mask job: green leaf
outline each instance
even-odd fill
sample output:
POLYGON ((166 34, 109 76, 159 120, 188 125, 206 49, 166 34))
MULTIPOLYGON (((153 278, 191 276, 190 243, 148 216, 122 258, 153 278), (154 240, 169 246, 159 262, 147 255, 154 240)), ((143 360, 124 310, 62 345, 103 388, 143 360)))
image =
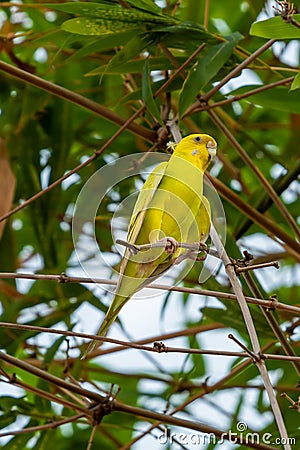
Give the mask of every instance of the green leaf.
MULTIPOLYGON (((107 74, 117 74, 126 72, 127 73, 139 73, 139 74, 143 71, 144 63, 145 59, 142 58, 138 59, 129 61, 125 64, 123 64, 121 70, 119 66, 107 68, 107 66, 105 65, 96 68, 86 74, 86 76, 97 76, 103 74, 104 72, 107 74)), ((151 58, 148 58, 150 71, 155 70, 174 70, 174 65, 167 58, 163 57, 155 57, 151 58)), ((182 56, 178 56, 176 59, 179 65, 183 64, 186 60, 186 57, 182 56)), ((135 94, 136 90, 132 93, 135 94)))
POLYGON ((161 14, 161 8, 154 3, 153 0, 126 0, 128 4, 132 6, 133 8, 137 8, 147 12, 152 12, 155 14, 161 14))
MULTIPOLYGON (((199 378, 199 376, 201 376, 206 373, 206 365, 205 363, 206 361, 204 356, 200 354, 191 354, 191 358, 193 363, 193 367, 190 373, 191 377, 199 378)), ((201 349, 201 344, 200 346, 198 340, 195 336, 191 335, 193 336, 188 336, 189 346, 189 348, 196 349, 201 349)))
MULTIPOLYGON (((277 16, 266 20, 255 22, 251 25, 250 31, 250 35, 253 35, 265 38, 271 39, 273 38, 277 40, 284 39, 296 39, 300 38, 300 29, 295 26, 294 25, 283 20, 281 16, 277 16)), ((300 14, 293 15, 293 19, 300 24, 300 14)))
POLYGON ((0 424, 1 430, 15 422, 16 419, 18 414, 17 413, 16 411, 10 411, 6 413, 0 415, 0 424))
POLYGON ((132 58, 139 55, 147 46, 153 44, 153 38, 150 32, 142 35, 136 36, 129 41, 110 61, 106 67, 103 73, 107 73, 116 67, 121 68, 123 64, 124 64, 132 58))
POLYGON ((44 358, 44 364, 46 365, 50 363, 53 359, 57 351, 62 343, 66 338, 65 336, 62 336, 56 340, 53 344, 47 351, 44 358))
POLYGON ((56 431, 55 429, 51 429, 46 431, 41 432, 36 444, 35 445, 34 450, 48 450, 49 448, 53 448, 56 440, 56 431))
POLYGON ((145 60, 142 76, 142 97, 145 104, 148 110, 156 119, 162 126, 164 124, 163 123, 161 119, 159 111, 153 97, 153 93, 151 87, 150 79, 149 60, 147 59, 145 60))
MULTIPOLYGON (((237 330, 246 340, 248 337, 248 335, 244 319, 238 304, 233 302, 229 302, 227 306, 226 310, 218 308, 206 307, 201 309, 204 315, 216 321, 220 322, 229 328, 237 330)), ((256 330, 262 335, 262 339, 273 338, 274 336, 273 332, 267 324, 265 319, 257 309, 251 307, 251 314, 256 326, 256 330)))
POLYGON ((16 411, 21 412, 27 412, 31 409, 33 405, 24 399, 24 397, 19 397, 21 398, 9 396, 1 396, 0 399, 0 410, 4 412, 10 412, 12 415, 12 410, 13 408, 16 413, 16 411))
MULTIPOLYGON (((104 20, 115 20, 128 21, 128 22, 136 20, 145 21, 149 20, 157 23, 176 22, 178 21, 170 16, 163 15, 160 8, 153 8, 151 12, 147 9, 139 8, 132 8, 128 9, 122 8, 118 2, 113 5, 111 1, 107 2, 103 1, 101 3, 89 2, 67 2, 62 4, 58 3, 47 3, 43 5, 49 8, 80 16, 94 18, 100 18, 104 20)), ((140 7, 142 4, 141 0, 137 0, 140 7)))
MULTIPOLYGON (((300 92, 297 90, 290 92, 284 87, 278 87, 271 90, 267 90, 251 96, 242 101, 244 101, 262 106, 267 108, 271 110, 285 111, 291 113, 295 113, 300 114, 300 92)), ((234 91, 230 92, 230 95, 239 95, 245 92, 249 92, 252 89, 256 89, 257 85, 252 86, 248 86, 240 88, 234 91)))
POLYGON ((67 21, 62 24, 62 29, 73 33, 87 35, 101 35, 109 33, 116 33, 136 29, 148 29, 157 25, 170 25, 179 23, 173 17, 161 14, 161 10, 153 10, 147 12, 143 9, 132 8, 128 9, 121 8, 120 5, 112 5, 97 3, 93 3, 73 2, 75 3, 55 4, 49 4, 47 6, 61 11, 82 16, 67 21))
POLYGON ((292 91, 300 87, 300 73, 298 73, 294 79, 291 86, 290 91, 292 91))
POLYGON ((122 33, 126 31, 140 30, 142 28, 140 24, 134 23, 122 23, 121 27, 119 22, 110 20, 94 19, 87 17, 77 17, 64 22, 61 27, 63 30, 71 33, 89 36, 99 35, 114 34, 122 33))
MULTIPOLYGON (((38 393, 35 397, 35 405, 38 411, 42 413, 46 413, 51 411, 51 402, 47 398, 41 397, 38 393)), ((41 389, 47 393, 48 391, 49 393, 49 384, 44 380, 40 378, 37 383, 37 388, 41 389)))
POLYGON ((187 108, 195 99, 200 90, 204 88, 207 84, 221 69, 230 57, 232 53, 237 41, 241 39, 241 35, 238 33, 233 39, 206 49, 200 56, 200 58, 191 70, 183 86, 179 100, 179 109, 180 117, 182 117, 187 108))
POLYGON ((12 450, 25 449, 26 447, 27 442, 32 438, 32 434, 30 433, 23 433, 25 434, 18 435, 12 438, 7 444, 2 447, 5 450, 12 450))
POLYGON ((90 55, 94 53, 98 53, 118 47, 122 45, 136 35, 136 32, 132 31, 127 31, 118 33, 110 34, 100 37, 85 38, 83 46, 79 49, 74 52, 68 59, 68 63, 74 60, 90 55))

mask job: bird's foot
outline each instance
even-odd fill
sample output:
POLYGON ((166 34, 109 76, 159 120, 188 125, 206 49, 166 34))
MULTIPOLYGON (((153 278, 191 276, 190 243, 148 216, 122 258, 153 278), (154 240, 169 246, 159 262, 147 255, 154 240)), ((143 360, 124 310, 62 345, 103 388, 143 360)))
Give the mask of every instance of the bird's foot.
POLYGON ((196 258, 196 261, 204 261, 206 259, 208 251, 209 250, 205 242, 199 242, 199 252, 197 253, 203 253, 200 257, 199 254, 196 258))
POLYGON ((165 249, 166 253, 171 254, 175 253, 178 248, 179 245, 177 241, 172 237, 167 236, 159 241, 165 243, 165 249))
POLYGON ((199 242, 199 246, 198 256, 196 257, 196 261, 204 261, 206 259, 207 255, 207 254, 209 250, 207 246, 204 242, 199 242), (204 253, 200 256, 199 255, 199 251, 200 253, 204 253))
POLYGON ((196 261, 200 262, 198 261, 204 261, 206 259, 207 255, 207 253, 205 253, 201 256, 197 256, 196 259, 196 261))
POLYGON ((184 253, 176 258, 175 263, 176 264, 178 264, 187 259, 191 259, 195 261, 203 261, 207 258, 208 248, 206 244, 202 242, 198 242, 196 243, 195 244, 195 249, 189 249, 184 253), (199 257, 199 253, 204 253, 200 256, 199 257))

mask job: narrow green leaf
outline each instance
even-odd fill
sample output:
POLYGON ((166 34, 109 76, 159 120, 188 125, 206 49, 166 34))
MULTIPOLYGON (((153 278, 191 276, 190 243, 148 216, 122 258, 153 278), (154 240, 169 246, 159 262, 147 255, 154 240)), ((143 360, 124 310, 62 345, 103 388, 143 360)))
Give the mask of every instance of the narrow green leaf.
POLYGON ((135 30, 141 30, 141 25, 135 22, 131 23, 122 23, 122 24, 118 21, 95 19, 88 17, 79 17, 68 20, 63 23, 61 27, 63 30, 71 33, 89 36, 96 36, 110 34, 108 35, 122 33, 135 30))
POLYGON ((128 9, 122 8, 118 2, 115 3, 102 1, 102 3, 88 2, 67 2, 62 4, 58 3, 47 3, 43 5, 51 9, 53 9, 72 14, 85 17, 96 18, 100 18, 104 20, 117 20, 121 18, 128 21, 140 19, 141 20, 145 19, 146 17, 154 20, 158 17, 157 21, 162 17, 168 17, 157 13, 162 11, 159 8, 155 13, 148 11, 132 8, 128 9))
POLYGON ((44 357, 44 364, 46 365, 50 363, 53 359, 54 358, 57 351, 62 343, 66 338, 65 336, 62 336, 56 340, 53 344, 47 351, 44 357))
POLYGON ((101 38, 97 37, 86 38, 82 47, 74 52, 68 59, 68 62, 79 59, 86 56, 94 53, 98 53, 118 47, 122 45, 136 35, 136 31, 129 31, 111 34, 109 33, 101 38))
POLYGON ((182 51, 184 49, 188 50, 188 52, 194 51, 203 42, 209 45, 215 45, 224 39, 215 34, 209 32, 205 30, 203 26, 190 22, 183 22, 176 24, 172 25, 155 27, 155 31, 158 35, 160 32, 162 35, 161 39, 166 47, 171 48, 178 48, 182 51))
POLYGON ((35 445, 34 450, 48 450, 49 448, 53 448, 54 445, 56 440, 55 438, 56 436, 56 431, 55 429, 51 429, 46 431, 41 432, 41 433, 35 445))
MULTIPOLYGON (((223 324, 227 327, 237 330, 246 340, 248 337, 246 326, 241 312, 238 305, 234 303, 227 304, 226 310, 218 308, 209 307, 205 307, 201 309, 201 310, 205 316, 210 318, 223 324)), ((261 333, 262 339, 265 338, 265 339, 274 337, 273 331, 267 325, 266 321, 262 315, 256 310, 252 307, 251 313, 256 326, 257 331, 261 333)))
MULTIPOLYGON (((42 413, 46 413, 50 411, 51 409, 51 404, 50 400, 40 396, 38 394, 36 395, 35 396, 35 405, 38 411, 42 413)), ((44 380, 43 379, 39 379, 36 386, 46 392, 49 392, 49 387, 48 383, 44 380)))
POLYGON ((2 447, 5 450, 12 450, 25 449, 26 447, 27 442, 32 438, 32 434, 30 433, 26 433, 19 435, 15 436, 11 439, 10 439, 8 443, 2 447))
POLYGON ((294 79, 291 86, 290 91, 296 90, 296 89, 300 87, 300 73, 298 73, 294 79))
POLYGON ((143 70, 142 75, 142 97, 145 104, 148 110, 156 119, 162 126, 164 124, 163 123, 160 116, 159 111, 153 97, 153 93, 151 87, 150 78, 149 61, 150 60, 146 59, 143 70))
POLYGON ((200 90, 217 74, 230 57, 236 44, 237 39, 232 39, 225 42, 208 48, 201 54, 200 58, 191 70, 188 77, 185 82, 181 91, 179 101, 179 111, 181 118, 187 108, 195 99, 200 90))
MULTIPOLYGON (((287 112, 300 114, 300 93, 298 90, 290 91, 283 87, 278 87, 271 90, 264 91, 246 98, 244 101, 256 104, 269 109, 270 110, 286 111, 287 112)), ((245 92, 249 92, 253 89, 257 88, 257 85, 253 86, 248 86, 240 88, 234 91, 230 92, 230 95, 239 95, 245 92)))
POLYGON ((1 414, 0 417, 0 424, 1 430, 15 422, 16 419, 18 414, 17 413, 16 411, 10 411, 7 413, 1 414))
MULTIPOLYGON (((95 76, 100 75, 105 72, 107 74, 117 74, 126 72, 127 73, 138 73, 140 74, 143 70, 145 60, 141 58, 141 59, 132 60, 127 62, 127 63, 122 65, 122 70, 120 70, 120 67, 112 67, 111 66, 109 70, 106 65, 101 66, 94 69, 86 74, 88 76, 95 76)), ((155 70, 173 70, 174 66, 170 60, 164 57, 154 57, 149 59, 149 65, 150 71, 155 70)), ((183 64, 186 60, 186 56, 177 56, 176 60, 178 61, 178 64, 183 64)))
MULTIPOLYGON (((255 22, 251 25, 250 31, 250 35, 253 35, 265 38, 271 39, 273 38, 277 40, 284 39, 296 39, 300 38, 300 29, 295 26, 294 25, 283 20, 281 16, 277 16, 266 20, 255 22)), ((300 24, 300 14, 295 14, 293 17, 294 20, 300 24)))
MULTIPOLYGON (((0 398, 0 410, 4 412, 9 412, 12 414, 12 410, 13 408, 15 413, 17 411, 20 412, 29 412, 33 405, 24 399, 24 397, 15 397, 2 395, 0 398)), ((2 417, 1 414, 0 417, 2 417)))
POLYGON ((132 58, 137 56, 149 45, 153 44, 153 39, 151 34, 147 33, 142 35, 139 35, 133 38, 111 59, 104 72, 105 73, 111 70, 116 67, 120 67, 132 58))
POLYGON ((129 5, 131 5, 132 8, 135 8, 140 9, 149 13, 150 12, 154 13, 155 14, 160 14, 162 13, 161 8, 154 3, 153 0, 126 0, 129 5))
POLYGON ((150 28, 157 25, 168 25, 177 24, 178 22, 175 18, 166 15, 154 13, 154 11, 147 11, 135 8, 127 9, 121 8, 120 5, 110 5, 98 3, 93 3, 73 2, 75 3, 55 4, 50 4, 45 6, 55 9, 80 16, 74 19, 68 20, 62 24, 62 29, 69 32, 86 35, 100 35, 110 33, 123 32, 129 30, 150 28))

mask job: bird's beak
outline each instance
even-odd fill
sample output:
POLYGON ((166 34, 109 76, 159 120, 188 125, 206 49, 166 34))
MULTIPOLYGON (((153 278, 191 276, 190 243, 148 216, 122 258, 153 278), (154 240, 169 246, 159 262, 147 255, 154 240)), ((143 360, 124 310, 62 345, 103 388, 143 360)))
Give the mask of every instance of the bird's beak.
POLYGON ((216 156, 217 146, 217 144, 216 143, 212 141, 208 141, 208 144, 207 142, 206 147, 208 151, 211 158, 212 159, 216 156))

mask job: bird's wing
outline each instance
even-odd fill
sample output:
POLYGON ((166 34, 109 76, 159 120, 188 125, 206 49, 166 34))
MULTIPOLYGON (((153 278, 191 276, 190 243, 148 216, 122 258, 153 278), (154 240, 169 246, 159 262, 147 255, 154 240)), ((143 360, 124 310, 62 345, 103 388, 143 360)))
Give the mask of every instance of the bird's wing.
POLYGON ((168 163, 169 162, 162 162, 154 169, 145 182, 136 202, 131 218, 129 226, 127 238, 130 243, 134 243, 140 231, 146 211, 165 173, 168 163))
POLYGON ((200 241, 204 243, 206 240, 209 234, 211 223, 211 211, 210 204, 207 198, 203 195, 201 201, 202 199, 201 204, 196 216, 196 222, 198 227, 199 233, 200 241))
MULTIPOLYGON (((165 173, 168 162, 162 162, 152 171, 146 180, 141 191, 140 192, 134 207, 130 221, 127 237, 128 242, 134 244, 140 231, 143 224, 144 217, 147 211, 147 207, 148 207, 165 173)), ((123 275, 130 257, 130 250, 126 248, 124 255, 121 262, 119 273, 120 275, 116 289, 117 293, 122 281, 122 273, 123 275)))

